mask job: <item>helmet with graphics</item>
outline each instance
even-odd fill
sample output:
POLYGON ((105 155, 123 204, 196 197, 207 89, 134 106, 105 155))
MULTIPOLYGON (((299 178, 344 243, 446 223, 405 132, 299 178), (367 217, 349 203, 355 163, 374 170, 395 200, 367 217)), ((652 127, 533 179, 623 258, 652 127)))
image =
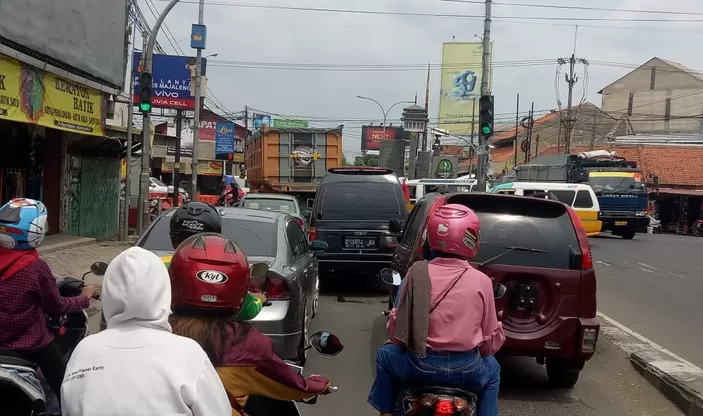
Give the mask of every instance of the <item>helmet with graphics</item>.
POLYGON ((427 237, 430 248, 434 251, 462 257, 470 260, 475 256, 479 248, 480 220, 474 211, 467 207, 459 204, 450 204, 438 207, 428 221, 427 233, 427 237))
POLYGON ((45 236, 47 227, 47 208, 41 201, 23 198, 16 198, 11 200, 0 208, 0 246, 6 248, 18 250, 29 250, 37 248, 42 242, 45 236))
POLYGON ((175 249, 184 241, 191 236, 202 233, 221 233, 221 218, 219 213, 215 207, 209 204, 198 201, 193 201, 185 204, 178 208, 172 216, 169 225, 169 233, 173 248, 175 249))

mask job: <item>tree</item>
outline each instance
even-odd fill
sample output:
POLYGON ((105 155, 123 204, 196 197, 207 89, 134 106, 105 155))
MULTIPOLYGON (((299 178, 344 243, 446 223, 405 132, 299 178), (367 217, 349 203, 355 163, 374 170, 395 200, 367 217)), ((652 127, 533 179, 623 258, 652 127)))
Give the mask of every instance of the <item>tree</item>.
POLYGON ((342 154, 342 166, 350 166, 354 164, 349 163, 349 162, 344 154, 342 154))

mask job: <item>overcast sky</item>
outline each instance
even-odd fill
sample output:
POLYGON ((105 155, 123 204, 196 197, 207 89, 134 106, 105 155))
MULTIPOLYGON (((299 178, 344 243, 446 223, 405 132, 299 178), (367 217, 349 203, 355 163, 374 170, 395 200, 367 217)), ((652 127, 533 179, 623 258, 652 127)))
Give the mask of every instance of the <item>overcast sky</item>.
MULTIPOLYGON (((208 61, 209 86, 219 103, 221 113, 242 111, 245 105, 262 111, 309 120, 312 127, 344 124, 344 151, 348 158, 359 153, 361 124, 379 123, 382 118, 380 109, 373 102, 357 99, 357 94, 373 97, 387 107, 400 100, 413 100, 417 90, 419 104, 424 102, 427 63, 432 64, 430 87, 430 123, 437 121, 442 43, 450 41, 479 41, 474 36, 483 34, 483 18, 463 18, 284 10, 279 7, 308 8, 482 16, 485 7, 480 4, 425 0, 206 0, 204 19, 209 31, 206 54, 219 53, 208 61), (242 5, 274 6, 266 9, 247 7, 242 5), (275 69, 261 67, 279 64, 275 69)), ((699 0, 503 0, 494 5, 491 37, 494 42, 493 92, 495 96, 497 121, 515 120, 516 94, 520 94, 520 110, 525 113, 533 100, 537 111, 557 108, 555 89, 556 58, 570 56, 574 47, 575 25, 579 24, 575 56, 589 60, 587 86, 584 82, 584 66, 577 66, 581 78, 575 88, 575 102, 580 99, 586 86, 586 99, 600 106, 599 90, 654 56, 678 62, 696 70, 703 70, 703 55, 699 54, 703 33, 703 12, 699 0), (621 11, 605 11, 513 6, 499 3, 552 5, 614 9, 621 11), (684 12, 689 15, 625 12, 626 9, 684 12), (544 17, 552 20, 527 20, 526 17, 544 17), (580 21, 564 19, 568 17, 591 19, 580 21), (689 20, 685 22, 665 22, 655 20, 689 20)), ((182 0, 165 20, 168 28, 185 54, 196 55, 189 45, 190 24, 197 21, 197 0, 182 0)), ((145 15, 153 22, 148 6, 163 10, 167 2, 163 0, 138 0, 145 15)), ((397 105, 389 115, 389 122, 399 123, 402 105, 397 105)), ((178 54, 163 34, 158 39, 168 53, 178 54)), ((566 105, 566 85, 562 73, 559 80, 562 104, 566 105)))

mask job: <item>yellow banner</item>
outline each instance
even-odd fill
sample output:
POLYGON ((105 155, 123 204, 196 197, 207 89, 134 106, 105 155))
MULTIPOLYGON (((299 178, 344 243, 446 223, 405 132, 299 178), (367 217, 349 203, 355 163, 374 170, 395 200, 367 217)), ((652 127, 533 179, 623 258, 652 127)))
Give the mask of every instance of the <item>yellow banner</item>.
POLYGON ((25 123, 29 123, 51 128, 89 135, 105 136, 106 105, 104 95, 99 91, 56 76, 2 55, 0 55, 0 118, 25 123))
MULTIPOLYGON (((449 42, 443 44, 438 127, 455 135, 470 135, 472 131, 472 121, 474 113, 474 105, 476 105, 475 122, 478 123, 478 100, 480 96, 482 77, 482 44, 478 42, 449 42)), ((490 73, 492 76, 492 58, 493 46, 491 42, 490 53, 490 73)))
MULTIPOLYGON (((199 161, 198 166, 198 175, 211 176, 221 176, 223 173, 223 161, 199 161)), ((189 175, 192 173, 191 162, 185 163, 181 162, 181 165, 179 171, 182 174, 189 175)), ((174 166, 174 162, 163 162, 162 164, 161 171, 167 173, 172 172, 174 166)))

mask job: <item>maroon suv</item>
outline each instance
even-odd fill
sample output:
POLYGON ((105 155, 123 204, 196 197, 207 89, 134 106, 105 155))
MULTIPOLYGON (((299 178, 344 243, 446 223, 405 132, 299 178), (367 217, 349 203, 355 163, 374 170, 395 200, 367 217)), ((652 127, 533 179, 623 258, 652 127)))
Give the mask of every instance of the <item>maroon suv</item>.
MULTIPOLYGON (((593 356, 600 327, 596 314, 596 280, 588 240, 580 220, 571 208, 557 201, 507 195, 476 193, 463 193, 444 195, 431 193, 418 201, 403 228, 399 243, 393 256, 392 267, 404 276, 412 263, 429 255, 425 242, 428 217, 439 206, 457 203, 474 209, 481 221, 479 254, 472 261, 472 265, 509 289, 507 295, 495 302, 498 318, 503 324, 507 339, 499 354, 506 355, 536 357, 539 363, 545 363, 550 383, 559 387, 573 387, 585 362, 593 356)), ((393 221, 391 227, 398 228, 399 223, 393 221)))

